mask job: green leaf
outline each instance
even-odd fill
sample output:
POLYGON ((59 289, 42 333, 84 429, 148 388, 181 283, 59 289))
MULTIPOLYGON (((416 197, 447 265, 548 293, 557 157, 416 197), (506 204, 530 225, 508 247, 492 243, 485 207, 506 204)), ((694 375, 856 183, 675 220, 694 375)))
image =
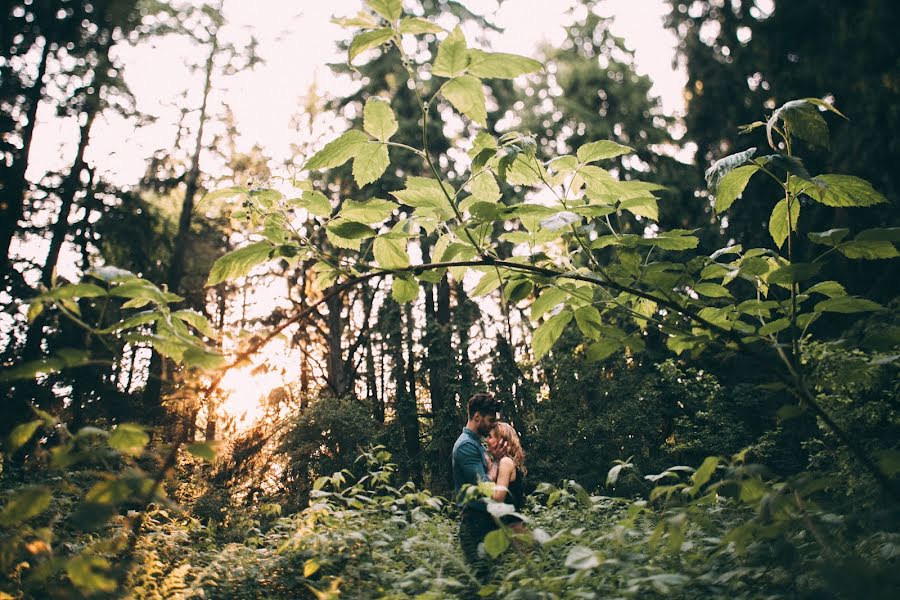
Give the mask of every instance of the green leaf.
POLYGON ((86 283, 77 283, 53 288, 41 295, 41 299, 50 299, 57 300, 77 298, 87 298, 104 297, 108 295, 107 290, 94 284, 86 283))
POLYGON ((30 486, 15 490, 9 497, 0 513, 0 526, 7 527, 12 527, 30 519, 44 512, 49 506, 52 496, 49 488, 42 486, 30 486))
POLYGON ((750 179, 760 168, 756 165, 746 165, 735 169, 722 177, 719 181, 715 193, 715 209, 716 213, 721 213, 728 209, 743 192, 750 179))
POLYGON ((622 345, 620 341, 610 338, 605 338, 589 345, 586 351, 586 359, 589 363, 598 362, 607 359, 620 349, 622 345))
POLYGON ((221 368, 225 364, 225 359, 223 355, 215 351, 199 347, 186 347, 182 355, 181 360, 186 366, 210 371, 221 368))
POLYGON ((69 578, 77 588, 87 595, 91 595, 97 592, 112 592, 116 590, 117 586, 116 580, 111 576, 112 566, 109 560, 86 550, 68 560, 66 570, 69 578))
POLYGON ((579 328, 586 337, 597 340, 600 339, 603 329, 603 325, 600 314, 598 309, 589 305, 581 307, 574 311, 575 320, 579 328))
POLYGON ((728 289, 721 285, 712 283, 699 283, 692 286, 693 289, 700 295, 712 298, 731 298, 732 296, 728 289))
POLYGON ((392 289, 392 296, 396 302, 402 304, 416 300, 419 294, 419 286, 415 279, 411 276, 397 276, 396 274, 393 278, 392 289))
POLYGON ((441 33, 445 31, 442 27, 425 19, 417 17, 408 17, 401 20, 398 27, 399 34, 411 34, 415 35, 431 33, 441 33))
POLYGON ((468 73, 481 78, 512 79, 519 76, 541 70, 543 66, 540 62, 529 58, 513 54, 499 53, 490 53, 474 49, 468 51, 469 59, 468 73))
POLYGON ((268 261, 273 246, 267 241, 256 242, 228 253, 216 260, 212 267, 206 286, 213 286, 219 283, 245 276, 255 267, 268 261))
POLYGON ((171 316, 180 320, 186 323, 203 335, 210 338, 216 338, 217 334, 205 316, 196 311, 187 309, 174 312, 171 316))
POLYGON ((305 210, 311 214, 320 217, 327 218, 331 216, 332 208, 330 201, 323 193, 316 191, 306 191, 302 193, 301 198, 292 200, 291 203, 292 205, 305 210))
POLYGON ((375 12, 387 20, 391 22, 398 20, 402 13, 402 0, 366 0, 366 4, 375 12))
POLYGON ((898 473, 900 473, 900 450, 896 449, 889 449, 878 452, 879 462, 879 466, 882 472, 888 477, 893 477, 898 473))
POLYGON ((887 241, 896 243, 900 241, 900 227, 894 227, 890 228, 875 228, 862 231, 856 236, 856 240, 865 241, 887 241))
POLYGON ((454 78, 464 73, 469 64, 469 56, 467 51, 467 47, 464 35, 460 27, 456 27, 439 45, 437 53, 432 69, 432 74, 439 77, 454 78))
POLYGON ((569 293, 559 288, 552 287, 550 288, 545 288, 537 299, 531 306, 530 315, 531 320, 536 322, 539 319, 547 312, 555 308, 565 300, 569 295, 569 293))
POLYGON ((377 47, 393 38, 395 34, 393 30, 389 28, 382 28, 370 31, 366 31, 355 36, 350 45, 348 55, 348 62, 352 64, 353 60, 360 54, 366 51, 377 47))
POLYGON ((218 443, 215 441, 208 441, 204 442, 197 442, 189 444, 185 447, 187 451, 194 456, 210 462, 214 462, 216 458, 217 454, 218 443))
POLYGON ((581 163, 588 163, 613 158, 621 155, 633 153, 635 149, 607 140, 601 140, 585 144, 579 147, 576 154, 578 159, 581 163))
POLYGON ((383 99, 375 97, 370 97, 366 102, 364 110, 364 130, 378 140, 384 142, 389 140, 397 131, 399 127, 398 123, 392 110, 389 103, 383 99))
POLYGON ((527 279, 515 279, 508 282, 505 287, 503 293, 506 300, 511 303, 515 304, 529 296, 533 290, 534 286, 533 282, 527 279))
POLYGON ((822 301, 816 304, 814 310, 817 312, 833 312, 847 314, 863 312, 872 312, 884 310, 881 305, 868 299, 850 296, 841 296, 822 301))
POLYGON ((837 245, 849 234, 849 230, 844 228, 833 229, 823 232, 812 232, 808 234, 808 238, 814 243, 833 247, 837 245))
POLYGON ((806 290, 805 289, 805 294, 810 294, 817 293, 825 295, 831 298, 840 296, 844 296, 847 294, 845 288, 839 283, 835 281, 825 281, 816 284, 806 290))
POLYGON ((415 208, 433 209, 437 211, 442 219, 453 217, 453 208, 448 199, 448 194, 451 198, 456 192, 447 184, 443 184, 446 191, 442 191, 441 183, 434 179, 414 176, 407 179, 405 189, 391 193, 395 198, 405 205, 415 208))
POLYGON ((563 311, 551 317, 539 326, 534 332, 532 340, 535 360, 538 360, 548 352, 559 338, 568 324, 572 320, 573 314, 569 311, 563 311))
POLYGON ((389 218, 398 207, 398 205, 392 201, 381 199, 371 199, 363 201, 345 200, 342 204, 338 216, 345 219, 362 223, 371 224, 379 223, 389 218))
POLYGON ((491 171, 485 170, 476 175, 469 183, 469 190, 474 198, 482 202, 496 203, 501 197, 501 191, 495 177, 491 171))
POLYGON ((376 236, 376 233, 372 228, 365 224, 344 219, 335 219, 328 223, 326 227, 327 231, 332 235, 338 238, 349 240, 358 240, 376 236))
POLYGON ((654 245, 665 250, 679 251, 697 248, 700 240, 695 236, 689 235, 693 231, 681 230, 674 230, 667 232, 660 232, 655 238, 642 238, 641 243, 648 245, 654 245))
POLYGON ((410 266, 410 259, 406 249, 407 242, 405 237, 401 237, 395 238, 387 236, 380 236, 375 239, 373 246, 373 251, 376 263, 383 269, 402 269, 410 266))
POLYGON ((480 80, 470 75, 462 75, 453 78, 441 87, 443 95, 456 109, 480 125, 486 126, 487 113, 485 96, 480 80))
POLYGON ((9 435, 7 445, 9 454, 14 453, 31 439, 36 431, 41 425, 43 421, 39 419, 18 425, 13 429, 9 435))
POLYGON ((873 260, 894 258, 900 255, 893 243, 889 241, 871 240, 863 240, 857 239, 839 245, 837 249, 848 258, 855 259, 873 260))
POLYGON ((0 373, 0 382, 4 382, 33 379, 39 375, 60 371, 67 368, 72 368, 87 365, 91 359, 89 353, 85 351, 70 349, 60 349, 55 355, 31 361, 12 367, 4 367, 0 373))
POLYGON ((374 15, 366 11, 360 10, 354 17, 340 18, 333 18, 331 22, 345 28, 377 29, 379 25, 378 21, 374 15))
POLYGON ((769 231, 776 245, 780 248, 784 243, 790 232, 796 233, 800 210, 800 204, 798 199, 793 199, 790 208, 790 223, 788 223, 788 208, 789 200, 786 198, 778 202, 775 206, 771 214, 769 224, 769 231))
POLYGON ((376 180, 381 177, 389 165, 390 161, 387 146, 378 142, 372 142, 361 146, 353 161, 352 173, 357 184, 360 188, 376 180))
POLYGON ((813 277, 821 270, 822 263, 795 263, 781 267, 770 273, 765 280, 767 284, 783 285, 787 286, 804 281, 813 277))
POLYGON ((510 545, 510 540, 508 534, 502 529, 496 529, 489 532, 484 539, 484 549, 487 554, 493 558, 496 558, 502 554, 510 545))
POLYGON ((884 203, 888 200, 873 187, 868 181, 849 175, 826 174, 818 176, 809 182, 805 182, 797 187, 800 191, 821 204, 834 207, 866 207, 884 203))
POLYGON ((719 463, 719 457, 711 456, 706 458, 698 469, 694 473, 691 478, 694 485, 693 486, 694 493, 710 480, 719 463))
POLYGON ((635 198, 624 200, 620 204, 618 209, 627 210, 636 216, 642 217, 657 221, 659 216, 659 211, 657 199, 651 197, 645 198, 635 198))
POLYGON ((770 145, 774 146, 772 131, 776 123, 780 119, 786 124, 790 135, 795 136, 808 142, 812 145, 821 147, 828 148, 828 125, 817 109, 806 99, 788 101, 775 111, 767 123, 767 134, 770 145))
POLYGON ((116 426, 112 431, 108 439, 108 443, 110 447, 124 453, 136 455, 141 453, 146 445, 149 441, 149 437, 142 426, 130 423, 124 423, 116 426))
POLYGON ((344 133, 334 140, 326 144, 324 148, 312 156, 304 166, 304 170, 317 170, 333 168, 341 165, 355 157, 362 147, 368 143, 368 139, 363 132, 356 130, 351 130, 344 133))
POLYGON ((470 294, 471 297, 479 297, 487 294, 497 288, 501 285, 500 277, 496 269, 492 269, 488 271, 480 278, 478 283, 470 294))
POLYGON ((747 163, 756 153, 755 147, 750 149, 733 154, 722 158, 712 164, 705 174, 706 181, 710 190, 715 190, 723 177, 737 168, 747 163))
POLYGON ((565 559, 564 566, 569 569, 578 570, 591 570, 601 565, 596 553, 588 547, 581 545, 576 545, 570 549, 565 559))

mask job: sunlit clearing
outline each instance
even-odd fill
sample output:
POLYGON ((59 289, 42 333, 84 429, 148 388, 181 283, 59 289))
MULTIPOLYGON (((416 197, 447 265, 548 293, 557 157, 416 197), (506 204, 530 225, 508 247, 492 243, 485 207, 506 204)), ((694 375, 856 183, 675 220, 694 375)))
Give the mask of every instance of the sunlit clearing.
POLYGON ((234 424, 237 431, 245 430, 253 426, 263 415, 265 410, 264 401, 273 389, 284 385, 284 378, 280 372, 274 371, 253 373, 256 369, 252 364, 248 366, 231 370, 224 376, 220 388, 224 399, 220 407, 221 413, 234 419, 234 424))

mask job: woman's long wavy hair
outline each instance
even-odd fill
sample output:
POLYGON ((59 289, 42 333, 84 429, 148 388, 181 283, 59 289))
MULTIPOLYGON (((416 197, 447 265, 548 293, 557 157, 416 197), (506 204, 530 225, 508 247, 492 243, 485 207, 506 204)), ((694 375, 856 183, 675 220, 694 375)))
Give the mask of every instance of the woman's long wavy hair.
POLYGON ((525 455, 518 435, 514 428, 508 423, 504 422, 496 422, 492 428, 492 432, 496 432, 497 436, 507 442, 507 455, 511 458, 518 469, 522 471, 523 475, 528 473, 525 464, 525 455))

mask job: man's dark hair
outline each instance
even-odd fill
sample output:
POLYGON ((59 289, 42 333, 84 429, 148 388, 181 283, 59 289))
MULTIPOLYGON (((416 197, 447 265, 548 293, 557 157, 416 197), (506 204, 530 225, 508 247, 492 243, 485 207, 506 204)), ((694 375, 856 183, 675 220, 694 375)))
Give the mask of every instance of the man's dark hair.
POLYGON ((470 420, 474 416, 476 412, 483 415, 488 414, 494 414, 498 412, 500 407, 498 402, 493 395, 487 392, 480 392, 475 394, 468 400, 467 407, 467 415, 470 420))

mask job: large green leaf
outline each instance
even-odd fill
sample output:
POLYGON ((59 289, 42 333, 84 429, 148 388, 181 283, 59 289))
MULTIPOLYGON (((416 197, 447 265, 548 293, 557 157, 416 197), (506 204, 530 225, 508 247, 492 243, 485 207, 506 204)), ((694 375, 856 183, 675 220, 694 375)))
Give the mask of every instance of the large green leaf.
POLYGON ((600 339, 603 331, 603 325, 599 310, 593 306, 588 305, 581 307, 574 311, 575 320, 579 328, 586 337, 593 339, 600 339))
POLYGON ((484 550, 490 557, 495 558, 499 557, 510 545, 510 541, 509 536, 503 528, 490 531, 484 538, 484 550))
POLYGON ((448 184, 443 184, 446 192, 442 191, 441 183, 434 179, 422 177, 412 176, 406 180, 406 189, 390 193, 398 200, 405 205, 415 208, 433 209, 439 212, 441 217, 445 219, 453 216, 453 209, 447 196, 452 197, 455 193, 448 184))
POLYGON ((808 238, 814 243, 833 247, 839 244, 849 234, 849 230, 845 228, 839 228, 821 232, 812 232, 808 234, 808 238))
POLYGON ((657 245, 660 249, 678 251, 692 249, 697 247, 699 243, 699 239, 692 234, 694 230, 685 230, 680 229, 664 232, 660 232, 655 238, 641 238, 640 243, 646 245, 657 245))
POLYGON ((817 312, 833 312, 847 314, 879 311, 883 309, 881 305, 868 299, 850 296, 840 296, 825 300, 816 304, 814 310, 817 312))
POLYGON ((442 87, 442 92, 444 96, 455 108, 475 122, 486 127, 487 112, 485 96, 480 80, 470 75, 462 75, 453 78, 442 87))
POLYGON ((312 156, 303 167, 307 170, 317 170, 338 167, 356 156, 359 150, 369 141, 363 132, 356 130, 349 130, 334 140, 326 144, 324 148, 312 156))
POLYGON ((800 210, 800 204, 798 199, 793 199, 790 203, 790 223, 788 220, 788 210, 789 200, 786 198, 778 202, 775 206, 771 214, 769 224, 769 231, 776 245, 780 248, 783 244, 791 232, 796 233, 800 210))
POLYGON ((268 241, 256 242, 228 253, 218 259, 213 265, 206 286, 212 286, 222 282, 245 276, 255 267, 266 262, 273 247, 268 241))
POLYGON ((532 341, 535 361, 544 356, 552 347, 562 334, 565 328, 572 319, 573 315, 572 311, 564 310, 548 319, 537 328, 534 332, 532 341))
POLYGON ((417 17, 409 17, 401 20, 398 27, 398 31, 402 34, 412 34, 414 35, 430 33, 440 33, 445 31, 442 27, 425 19, 417 17))
POLYGON ((544 66, 538 61, 525 57, 513 54, 499 53, 490 53, 479 50, 468 50, 469 61, 468 72, 476 77, 487 78, 512 79, 518 76, 538 71, 544 66))
POLYGON ((659 215, 659 211, 657 199, 649 196, 644 198, 634 198, 625 200, 620 203, 619 209, 626 210, 637 216, 647 218, 657 222, 659 215))
POLYGON ((210 338, 216 338, 217 334, 205 316, 196 311, 188 309, 184 309, 172 313, 172 317, 180 320, 186 323, 195 329, 203 335, 210 338))
POLYGON ((419 294, 419 286, 415 279, 411 276, 399 276, 395 275, 393 278, 392 289, 392 296, 396 302, 402 304, 416 300, 419 294))
POLYGON ((552 287, 550 288, 545 288, 540 295, 531 306, 530 315, 531 321, 536 321, 542 317, 545 313, 553 309, 563 302, 570 294, 564 290, 559 288, 552 287))
POLYGON ((892 242, 884 240, 863 240, 857 239, 839 245, 837 248, 839 252, 852 259, 874 260, 881 259, 890 259, 900 256, 895 246, 892 242))
POLYGON ((377 180, 385 171, 390 163, 387 147, 385 144, 378 142, 370 142, 360 147, 353 161, 352 174, 359 187, 362 187, 377 180))
POLYGON ((828 126, 818 109, 805 99, 788 101, 774 112, 767 123, 767 134, 770 145, 774 146, 772 132, 775 125, 779 119, 784 122, 790 134, 806 141, 812 145, 827 148, 828 144, 828 126))
POLYGON ((375 12, 389 21, 393 22, 400 18, 402 11, 402 0, 366 0, 366 4, 375 12))
POLYGON ((375 97, 370 97, 366 102, 364 110, 364 130, 381 142, 387 141, 397 132, 399 125, 391 108, 389 103, 385 100, 375 97))
POLYGON ((469 64, 469 56, 465 39, 461 28, 457 27, 440 43, 432 69, 432 74, 437 76, 449 78, 457 77, 465 72, 469 64))
POLYGON ((338 216, 353 221, 369 224, 379 223, 389 218, 394 211, 398 208, 397 204, 388 200, 380 199, 372 199, 364 201, 345 200, 342 205, 338 216))
POLYGON ((335 219, 326 226, 327 231, 334 236, 348 240, 360 240, 375 236, 376 232, 372 228, 365 224, 345 219, 335 219))
POLYGON ((350 45, 348 55, 348 62, 351 63, 360 54, 366 51, 377 47, 386 42, 394 37, 394 31, 389 28, 383 28, 370 31, 366 31, 355 36, 350 45))
POLYGON ((66 569, 69 579, 86 595, 92 595, 98 592, 112 593, 118 585, 113 575, 113 568, 109 560, 92 552, 86 550, 68 560, 66 569))
POLYGON ((331 216, 332 207, 328 198, 322 193, 318 191, 304 191, 299 199, 290 200, 292 205, 306 210, 312 215, 327 218, 331 216))
POLYGON ((728 209, 733 203, 743 192, 750 179, 760 168, 756 165, 746 165, 737 168, 723 176, 719 181, 715 193, 715 209, 716 213, 720 213, 728 209))
POLYGON ((576 154, 578 159, 581 163, 588 163, 600 160, 608 159, 634 152, 633 148, 619 144, 615 142, 607 140, 601 140, 585 144, 579 147, 576 154))
POLYGON ((877 191, 873 187, 868 181, 849 175, 826 174, 818 176, 811 181, 805 181, 797 184, 800 191, 821 204, 834 207, 863 207, 886 203, 887 199, 877 191))
POLYGON ((391 237, 390 234, 380 236, 375 239, 373 245, 373 251, 376 262, 383 269, 402 269, 410 266, 410 259, 406 249, 407 239, 405 236, 401 236, 391 237))

